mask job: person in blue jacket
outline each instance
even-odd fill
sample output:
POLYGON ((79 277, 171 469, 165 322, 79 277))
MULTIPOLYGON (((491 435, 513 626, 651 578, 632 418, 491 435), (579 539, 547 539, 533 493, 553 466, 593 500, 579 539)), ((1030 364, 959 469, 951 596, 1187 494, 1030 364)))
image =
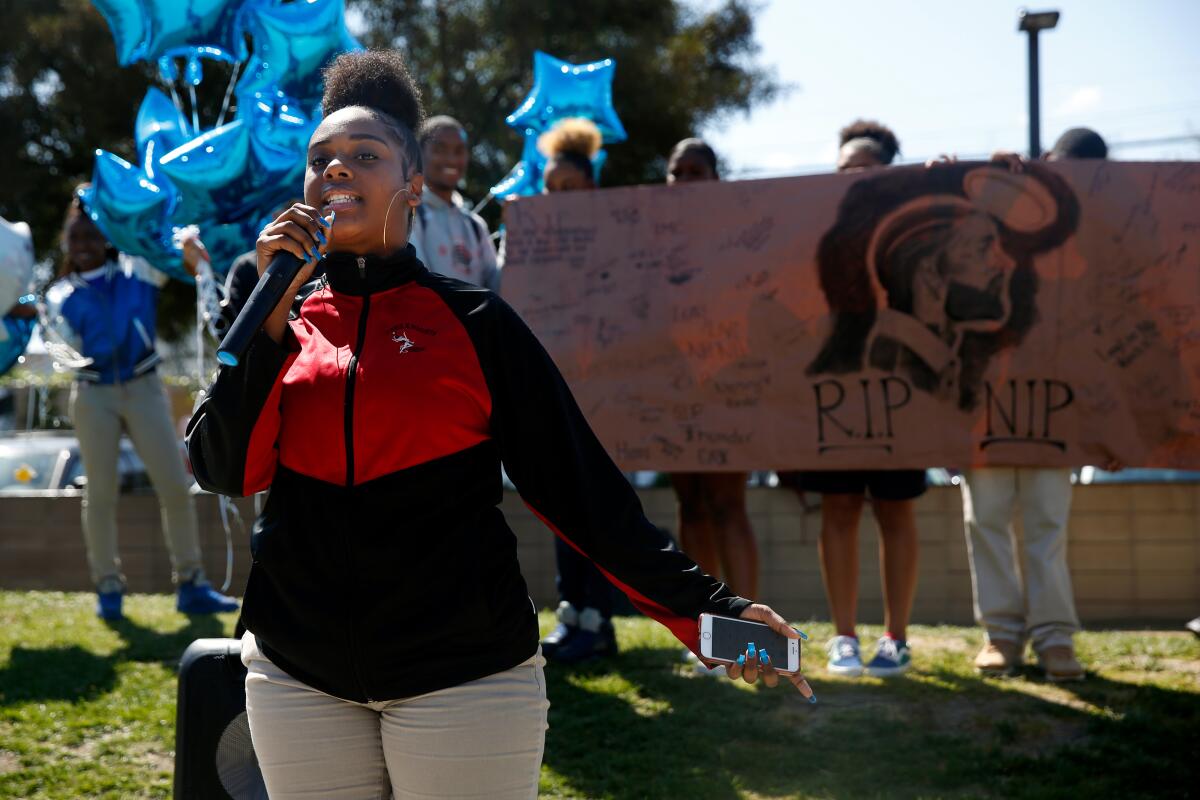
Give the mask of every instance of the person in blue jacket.
MULTIPOLYGON (((117 550, 116 505, 119 487, 117 467, 121 432, 126 431, 143 461, 159 498, 164 531, 178 588, 177 609, 185 613, 204 614, 237 610, 237 602, 213 589, 205 578, 199 543, 195 505, 162 382, 155 371, 160 359, 155 347, 157 293, 167 278, 144 260, 117 252, 89 217, 76 197, 67 211, 62 234, 63 259, 58 276, 45 292, 50 322, 89 363, 76 369, 70 405, 87 479, 82 504, 82 520, 91 576, 98 593, 97 615, 108 621, 122 619, 122 601, 126 586, 117 550)), ((193 273, 200 260, 207 257, 202 244, 193 238, 184 248, 185 267, 193 273)))

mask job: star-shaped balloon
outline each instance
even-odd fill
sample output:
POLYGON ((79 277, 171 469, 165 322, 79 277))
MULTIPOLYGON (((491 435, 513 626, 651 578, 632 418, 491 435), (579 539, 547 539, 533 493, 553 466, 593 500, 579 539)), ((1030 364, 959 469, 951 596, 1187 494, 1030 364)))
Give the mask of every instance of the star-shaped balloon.
POLYGON ((274 89, 299 99, 306 106, 314 105, 320 99, 321 87, 320 70, 341 52, 363 49, 345 27, 344 0, 300 0, 282 5, 269 5, 262 0, 257 0, 246 20, 254 41, 254 51, 238 84, 238 93, 244 95, 274 89))
POLYGON ((189 125, 172 101, 161 90, 151 87, 144 97, 135 121, 135 139, 140 162, 147 177, 153 182, 162 179, 156 173, 157 159, 188 141, 193 135, 189 125))
POLYGON ((559 119, 570 117, 584 117, 594 122, 599 128, 605 143, 623 142, 628 136, 612 105, 612 81, 616 64, 611 58, 587 64, 575 65, 537 50, 534 55, 534 84, 529 94, 517 109, 505 119, 507 124, 521 131, 545 132, 559 119))
POLYGON ((180 203, 173 218, 180 223, 207 220, 223 223, 234 222, 264 212, 282 195, 295 195, 302 191, 301 180, 304 166, 303 151, 288 146, 289 139, 303 138, 307 144, 307 134, 293 130, 306 128, 310 124, 305 117, 287 121, 279 117, 265 122, 239 113, 238 119, 207 132, 166 154, 158 162, 158 169, 165 174, 180 194, 180 203))
POLYGON ((118 61, 123 66, 127 66, 144 57, 149 33, 149 21, 145 12, 142 0, 93 0, 93 3, 108 23, 114 39, 118 61))
POLYGON ((94 4, 106 19, 113 34, 120 64, 127 65, 142 59, 153 62, 169 54, 178 54, 191 47, 204 46, 218 50, 231 60, 240 61, 248 57, 244 40, 244 0, 93 0, 94 4))
POLYGON ((87 213, 114 246, 124 252, 145 257, 157 266, 174 264, 178 259, 178 253, 168 240, 169 217, 175 205, 174 193, 151 181, 143 170, 106 151, 96 150, 92 184, 80 192, 80 198, 87 213))
POLYGON ((537 133, 531 130, 526 131, 522 157, 507 175, 491 188, 490 193, 497 198, 503 199, 514 196, 526 196, 541 193, 541 174, 546 159, 537 148, 537 133))
POLYGON ((148 22, 149 35, 146 42, 144 58, 153 61, 170 54, 177 53, 199 46, 222 52, 231 60, 240 61, 247 57, 244 35, 243 0, 140 0, 148 22))

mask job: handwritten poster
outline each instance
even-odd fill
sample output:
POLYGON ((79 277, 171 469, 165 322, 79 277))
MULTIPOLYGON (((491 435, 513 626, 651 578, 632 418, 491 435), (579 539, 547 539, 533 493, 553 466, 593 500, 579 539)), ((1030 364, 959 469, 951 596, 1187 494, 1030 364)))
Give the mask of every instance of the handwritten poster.
POLYGON ((558 363, 593 428, 622 468, 679 471, 1004 465, 1084 465, 1118 460, 1128 465, 1200 469, 1200 163, 1033 163, 1020 173, 984 162, 918 166, 773 180, 634 187, 518 199, 507 205, 504 293, 558 363))

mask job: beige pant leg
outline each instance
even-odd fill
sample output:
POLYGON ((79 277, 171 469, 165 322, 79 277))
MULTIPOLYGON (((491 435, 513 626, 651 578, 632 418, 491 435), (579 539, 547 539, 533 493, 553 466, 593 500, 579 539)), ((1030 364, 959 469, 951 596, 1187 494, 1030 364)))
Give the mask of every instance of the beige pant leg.
POLYGON ((271 800, 322 798, 420 800, 432 798, 475 798, 491 800, 528 800, 537 796, 549 704, 546 694, 541 654, 512 669, 454 687, 403 700, 359 704, 328 696, 288 676, 260 652, 251 632, 242 639, 242 660, 249 670, 246 680, 247 712, 253 742, 271 800))
POLYGON ((991 638, 1023 643, 1026 629, 1024 596, 1018 565, 1015 558, 1014 537, 1010 524, 1017 495, 1017 470, 1010 468, 981 468, 968 471, 962 486, 966 535, 973 590, 975 617, 991 638))
POLYGON ((119 488, 118 457, 121 428, 119 387, 78 382, 73 386, 70 405, 84 471, 87 481, 83 493, 81 515, 90 573, 93 584, 107 592, 124 586, 124 577, 121 573, 117 544, 116 507, 119 488))
POLYGON ((178 583, 188 581, 203 571, 195 503, 190 491, 191 481, 185 469, 164 388, 157 374, 151 373, 123 384, 123 417, 132 442, 145 466, 158 497, 164 534, 178 583))
POLYGON ((247 715, 254 747, 271 800, 381 800, 391 795, 382 748, 380 713, 365 706, 336 698, 311 688, 286 674, 260 652, 250 632, 242 640, 242 662, 247 666, 246 689, 247 715))
POLYGON ((1019 469, 1017 477, 1023 517, 1025 556, 1025 581, 1027 604, 1027 629, 1035 649, 1058 645, 1069 645, 1080 626, 1075 607, 1067 556, 1067 529, 1072 491, 1069 469, 1027 469, 1019 469))
POLYGON ((541 654, 509 670, 468 683, 386 705, 383 711, 383 748, 396 800, 425 800, 429 798, 473 798, 493 800, 530 800, 537 797, 549 705, 543 669, 545 661, 541 654))

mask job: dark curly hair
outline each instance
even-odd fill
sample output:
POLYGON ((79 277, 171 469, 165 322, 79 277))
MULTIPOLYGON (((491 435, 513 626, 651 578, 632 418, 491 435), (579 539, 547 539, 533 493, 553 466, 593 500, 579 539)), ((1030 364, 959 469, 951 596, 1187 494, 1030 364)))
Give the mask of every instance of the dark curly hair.
POLYGON ((406 159, 420 172, 422 168, 420 148, 416 132, 423 123, 424 115, 420 92, 401 54, 393 50, 368 50, 340 54, 323 69, 324 87, 321 109, 324 117, 348 107, 361 107, 370 111, 391 130, 403 148, 406 159))
POLYGON ((880 144, 883 164, 891 164, 900 151, 900 143, 892 130, 878 121, 862 119, 858 119, 839 130, 839 148, 854 139, 867 138, 880 144))

